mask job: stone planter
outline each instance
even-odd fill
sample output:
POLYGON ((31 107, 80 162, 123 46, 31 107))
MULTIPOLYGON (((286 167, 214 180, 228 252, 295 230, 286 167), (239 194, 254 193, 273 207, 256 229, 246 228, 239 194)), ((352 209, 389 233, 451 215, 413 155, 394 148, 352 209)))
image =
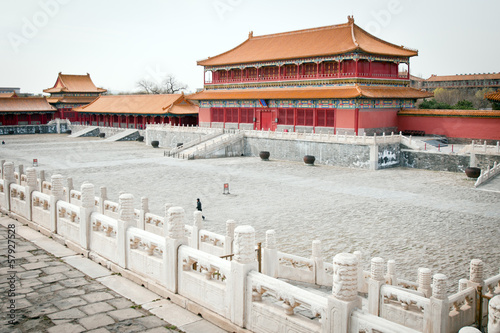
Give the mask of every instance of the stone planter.
POLYGON ((151 141, 151 144, 153 148, 158 148, 159 146, 159 141, 151 141))
POLYGON ((481 169, 476 167, 468 167, 465 169, 465 173, 469 179, 470 178, 476 179, 480 176, 481 172, 481 169))
POLYGON ((313 166, 315 161, 315 157, 311 155, 305 155, 303 158, 303 160, 306 165, 313 166))
POLYGON ((99 137, 102 138, 103 138, 107 135, 104 133, 99 133, 99 137))
POLYGON ((145 141, 144 140, 144 136, 140 136, 138 137, 137 137, 136 141, 141 142, 145 141))
POLYGON ((268 161, 270 156, 270 152, 266 151, 260 151, 259 156, 263 161, 268 161))

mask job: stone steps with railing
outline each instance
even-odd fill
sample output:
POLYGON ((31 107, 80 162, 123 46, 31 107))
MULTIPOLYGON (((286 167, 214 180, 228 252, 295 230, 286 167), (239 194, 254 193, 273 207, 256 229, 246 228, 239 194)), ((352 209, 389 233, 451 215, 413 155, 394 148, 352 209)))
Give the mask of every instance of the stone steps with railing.
POLYGON ((218 131, 211 134, 208 134, 200 137, 185 144, 179 146, 169 151, 164 151, 164 156, 174 157, 178 157, 185 153, 186 150, 193 147, 205 142, 209 141, 222 135, 223 135, 222 131, 218 131))

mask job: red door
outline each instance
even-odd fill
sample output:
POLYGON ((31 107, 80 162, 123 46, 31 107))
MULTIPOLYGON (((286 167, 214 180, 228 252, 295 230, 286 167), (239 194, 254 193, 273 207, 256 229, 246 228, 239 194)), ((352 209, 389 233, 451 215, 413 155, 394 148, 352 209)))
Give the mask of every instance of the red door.
POLYGON ((275 131, 277 126, 276 121, 275 122, 277 115, 277 110, 275 109, 263 109, 261 110, 257 110, 256 113, 256 129, 258 130, 262 130, 266 131, 268 130, 275 131))

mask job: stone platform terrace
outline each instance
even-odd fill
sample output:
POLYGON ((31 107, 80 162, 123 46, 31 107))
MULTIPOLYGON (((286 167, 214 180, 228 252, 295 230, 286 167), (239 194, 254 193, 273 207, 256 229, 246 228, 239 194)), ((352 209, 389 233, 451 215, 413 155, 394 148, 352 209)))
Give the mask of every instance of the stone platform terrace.
POLYGON ((96 333, 117 332, 145 332, 149 333, 172 332, 192 332, 221 333, 225 331, 194 314, 180 307, 152 292, 118 275, 114 275, 110 271, 89 259, 82 257, 66 247, 54 241, 8 217, 1 215, 0 220, 0 259, 1 263, 0 274, 1 309, 0 316, 0 333, 40 332, 55 333, 65 333, 88 332, 96 333), (15 253, 11 254, 15 259, 13 270, 8 266, 8 233, 8 225, 14 225, 16 239, 11 239, 15 244, 15 253), (15 297, 8 297, 9 285, 8 280, 13 274, 15 270, 15 297), (13 298, 15 307, 14 325, 9 325, 8 306, 13 298))
POLYGON ((497 179, 487 184, 489 191, 474 188, 474 182, 461 173, 396 168, 374 171, 328 166, 306 167, 302 162, 280 161, 271 156, 270 161, 264 163, 257 157, 224 158, 205 160, 179 160, 163 156, 163 149, 155 149, 140 142, 107 142, 98 138, 72 138, 63 134, 41 135, 12 135, 1 137, 7 143, 0 146, 0 158, 19 164, 23 164, 25 169, 31 166, 33 157, 38 159, 37 171, 44 170, 46 179, 55 174, 73 178, 74 187, 79 189, 83 181, 88 181, 97 187, 106 186, 109 199, 116 202, 120 192, 132 193, 135 198, 135 206, 140 207, 140 197, 148 197, 150 212, 161 215, 166 202, 184 208, 187 216, 192 216, 197 198, 203 202, 204 225, 206 229, 221 234, 225 233, 225 222, 231 218, 239 225, 249 224, 255 228, 257 241, 264 242, 266 230, 275 229, 277 248, 282 252, 307 257, 311 256, 311 242, 316 239, 321 240, 327 262, 337 253, 362 251, 365 269, 369 269, 369 259, 375 257, 395 260, 399 277, 414 281, 419 267, 429 268, 434 273, 445 274, 450 279, 449 292, 456 292, 459 278, 464 278, 471 259, 477 258, 484 261, 484 276, 497 275, 500 261, 500 185, 497 179), (222 195, 224 183, 229 183, 230 195, 222 195))

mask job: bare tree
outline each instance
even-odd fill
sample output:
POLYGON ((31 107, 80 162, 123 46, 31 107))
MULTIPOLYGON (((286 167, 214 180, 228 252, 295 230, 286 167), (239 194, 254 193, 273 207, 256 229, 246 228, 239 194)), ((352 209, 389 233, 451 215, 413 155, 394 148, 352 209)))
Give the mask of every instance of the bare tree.
POLYGON ((179 93, 187 89, 187 85, 177 80, 174 75, 168 74, 163 81, 159 84, 150 80, 145 79, 139 80, 136 84, 140 89, 140 93, 149 94, 174 94, 179 93))

